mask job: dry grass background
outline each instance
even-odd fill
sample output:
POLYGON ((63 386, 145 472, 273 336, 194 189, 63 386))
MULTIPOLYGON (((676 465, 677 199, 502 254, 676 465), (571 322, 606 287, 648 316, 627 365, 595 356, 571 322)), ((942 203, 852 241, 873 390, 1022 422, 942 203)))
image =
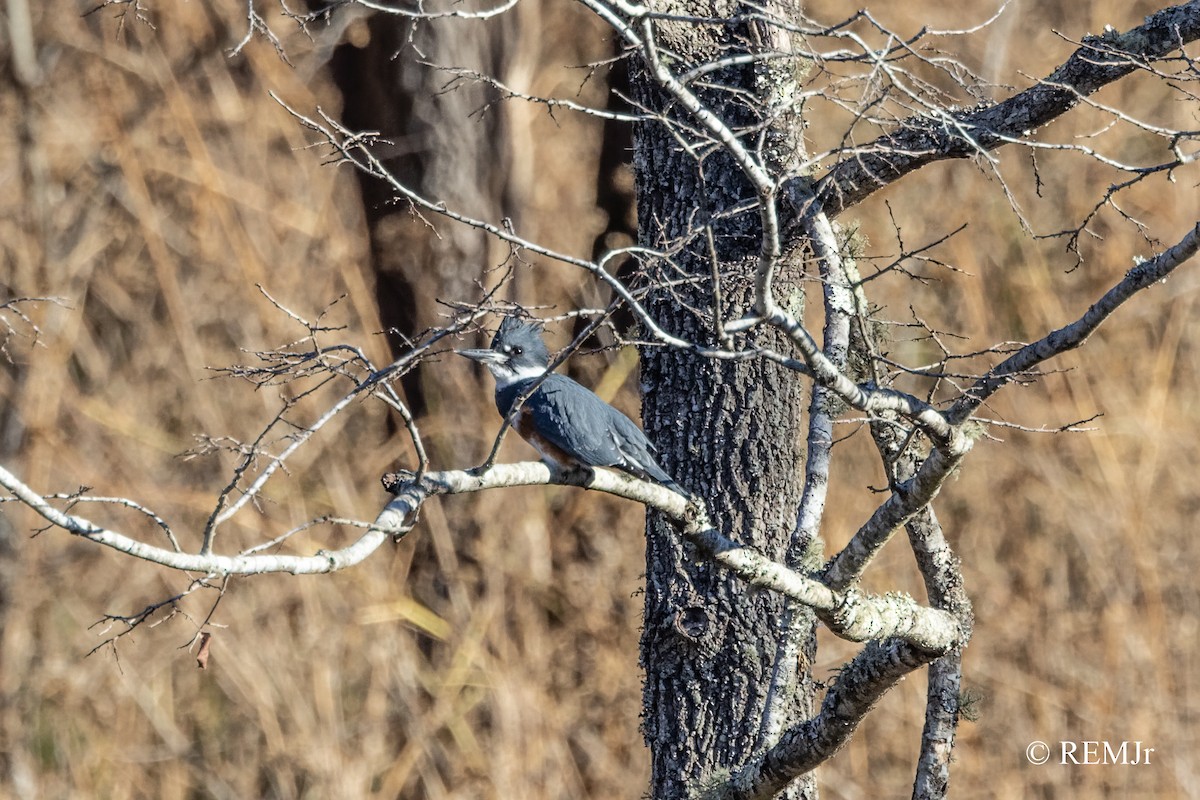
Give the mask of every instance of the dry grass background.
MULTIPOLYGON (((348 573, 316 578, 266 577, 235 581, 219 609, 213 662, 202 672, 183 649, 194 628, 182 616, 121 641, 119 654, 83 655, 99 641, 89 626, 104 612, 128 613, 183 587, 180 577, 49 531, 31 539, 32 519, 6 507, 13 528, 0 574, 0 796, 18 798, 637 797, 645 788, 646 760, 639 734, 640 516, 634 508, 554 487, 430 503, 418 532, 348 573)), ((260 295, 256 282, 299 313, 313 314, 344 293, 329 318, 349 326, 341 334, 384 360, 356 186, 347 171, 322 166, 295 123, 266 95, 272 89, 296 107, 338 109, 339 98, 320 71, 322 44, 289 38, 295 69, 259 41, 233 60, 224 52, 243 35, 241 2, 157 4, 154 30, 59 2, 34 8, 35 36, 47 70, 43 84, 24 90, 5 72, 0 111, 7 146, 0 153, 0 278, 10 291, 64 297, 37 310, 40 347, 17 346, 0 376, 0 449, 6 462, 40 490, 69 491, 82 485, 143 500, 188 532, 204 522, 228 458, 181 460, 197 432, 249 437, 276 408, 277 393, 210 377, 205 368, 247 360, 243 352, 293 340, 302 333, 260 295)), ((1055 425, 1104 412, 1093 433, 1058 435, 997 431, 1004 443, 981 443, 938 509, 962 556, 979 623, 966 660, 967 684, 982 697, 979 722, 963 726, 953 778, 960 797, 1200 796, 1199 550, 1192 535, 1200 410, 1193 307, 1200 278, 1195 265, 1138 300, 1064 365, 1074 369, 998 398, 991 414, 1032 425, 1055 425), (1032 740, 1139 740, 1157 749, 1151 766, 1031 767, 1023 753, 1032 740)), ((883 200, 891 202, 910 244, 967 221, 971 227, 938 253, 972 275, 946 274, 931 289, 896 281, 891 303, 902 317, 908 291, 926 292, 929 321, 989 341, 1030 336, 1075 316, 1146 247, 1126 226, 1112 225, 1074 273, 1059 244, 1029 242, 991 181, 965 163, 928 168, 855 213, 877 250, 893 250, 883 200)), ((229 529, 226 546, 249 543, 323 512, 371 518, 384 499, 376 480, 405 449, 379 410, 364 406, 311 443, 268 492, 270 503, 229 529)), ((924 676, 915 676, 886 698, 846 750, 819 772, 827 798, 907 796, 919 733, 924 676)), ((1134 26, 1149 7, 1104 3, 1013 6, 985 39, 951 42, 989 77, 1044 73, 1070 49, 1050 32, 1134 26)), ((536 117, 522 175, 540 232, 583 254, 604 220, 576 214, 566 226, 551 213, 573 197, 571 169, 593 169, 586 128, 570 134, 536 117)), ((837 545, 866 513, 877 472, 861 434, 845 443, 827 533, 837 545)), ((1167 242, 1192 224, 1199 209, 1193 175, 1133 192, 1125 205, 1167 242)), ((1079 164, 1024 201, 1043 228, 1086 209, 1112 176, 1079 164)), ((1101 97, 1162 121, 1194 128, 1194 106, 1164 107, 1151 82, 1132 78, 1101 97)), ((901 30, 959 25, 967 11, 915 4, 883 18, 901 30)), ((903 546, 890 546, 871 585, 920 591, 903 546)), ((580 296, 574 276, 558 270, 538 279, 542 302, 580 296)), ((463 372, 463 396, 490 425, 494 412, 460 363, 435 367, 463 372)), ((579 78, 549 63, 539 88, 570 91, 579 78)), ((316 530, 295 545, 308 551, 345 538, 342 531, 316 530)), ((818 671, 829 674, 847 648, 825 640, 818 671)), ((580 367, 594 380, 621 371, 593 359, 580 367)), ((428 420, 428 437, 468 435, 428 420)), ((194 619, 207 609, 203 595, 184 604, 194 619)), ((114 514, 113 521, 153 536, 138 520, 114 514)), ((617 400, 635 409, 632 381, 617 400)))

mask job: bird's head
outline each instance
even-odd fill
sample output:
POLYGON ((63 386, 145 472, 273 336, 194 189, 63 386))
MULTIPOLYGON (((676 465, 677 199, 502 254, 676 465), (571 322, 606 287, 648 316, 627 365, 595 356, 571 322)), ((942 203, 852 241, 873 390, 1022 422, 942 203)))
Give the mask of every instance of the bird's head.
POLYGON ((541 326, 534 322, 525 322, 514 316, 508 316, 503 321, 491 344, 490 349, 458 350, 458 354, 485 365, 495 378, 498 388, 502 389, 516 382, 538 377, 545 373, 549 362, 549 352, 542 339, 541 326))

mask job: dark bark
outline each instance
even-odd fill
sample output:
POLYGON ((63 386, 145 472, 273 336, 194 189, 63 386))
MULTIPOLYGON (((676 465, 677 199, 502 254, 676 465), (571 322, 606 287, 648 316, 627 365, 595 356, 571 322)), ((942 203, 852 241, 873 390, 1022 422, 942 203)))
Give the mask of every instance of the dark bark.
MULTIPOLYGON (((720 781, 761 746, 759 731, 780 635, 781 597, 752 588, 707 560, 696 558, 681 546, 679 536, 652 514, 647 524, 647 569, 642 661, 645 673, 643 730, 652 754, 652 795, 658 799, 689 796, 720 781)), ((807 395, 800 374, 763 361, 724 362, 649 347, 642 354, 644 424, 676 479, 707 501, 715 526, 723 535, 783 560, 803 486, 801 421, 807 395)), ((736 166, 718 152, 699 165, 659 123, 642 123, 634 133, 641 244, 659 248, 709 223, 722 277, 722 316, 734 317, 748 309, 760 238, 756 212, 714 219, 754 194, 736 166)), ((650 281, 672 277, 677 285, 657 291, 649 301, 650 310, 669 332, 692 341, 713 344, 711 265, 705 237, 698 236, 668 265, 651 265, 650 281)), ((745 32, 712 28, 668 32, 673 53, 699 64, 719 45, 741 46, 745 32)), ((754 112, 727 92, 704 96, 715 113, 735 125, 754 122, 754 112)), ((670 116, 674 109, 636 69, 632 88, 639 103, 670 116)), ((753 67, 717 75, 713 83, 753 92, 757 76, 753 67)), ((806 718, 811 696, 791 691, 784 712, 789 719, 806 718)), ((795 274, 780 278, 781 297, 796 288, 795 274)))

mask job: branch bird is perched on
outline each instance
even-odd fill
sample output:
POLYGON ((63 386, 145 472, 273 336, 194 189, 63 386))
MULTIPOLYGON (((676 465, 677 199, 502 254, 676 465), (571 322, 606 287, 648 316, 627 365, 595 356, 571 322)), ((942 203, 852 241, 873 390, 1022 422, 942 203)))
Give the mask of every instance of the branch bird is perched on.
POLYGON ((548 372, 549 354, 538 324, 523 322, 515 316, 508 316, 503 321, 489 349, 459 350, 458 354, 486 365, 496 381, 495 401, 500 415, 511 420, 516 431, 540 453, 544 462, 553 469, 570 470, 580 467, 613 467, 639 478, 651 480, 683 495, 689 495, 657 464, 654 447, 639 428, 626 416, 602 400, 593 392, 566 376, 548 372), (523 395, 528 395, 518 409, 513 408, 523 395))

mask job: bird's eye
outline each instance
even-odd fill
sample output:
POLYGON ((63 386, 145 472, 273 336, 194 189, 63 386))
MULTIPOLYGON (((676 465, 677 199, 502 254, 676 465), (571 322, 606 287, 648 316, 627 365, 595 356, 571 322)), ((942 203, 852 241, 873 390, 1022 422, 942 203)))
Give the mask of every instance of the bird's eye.
POLYGON ((521 355, 523 351, 520 347, 515 346, 510 348, 511 353, 514 355, 521 355))

